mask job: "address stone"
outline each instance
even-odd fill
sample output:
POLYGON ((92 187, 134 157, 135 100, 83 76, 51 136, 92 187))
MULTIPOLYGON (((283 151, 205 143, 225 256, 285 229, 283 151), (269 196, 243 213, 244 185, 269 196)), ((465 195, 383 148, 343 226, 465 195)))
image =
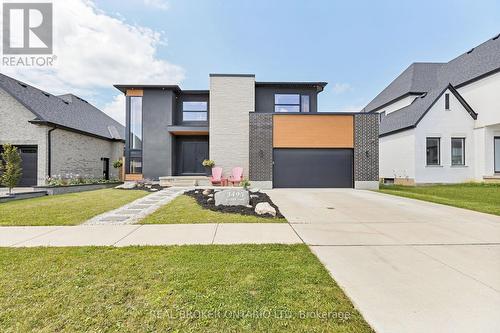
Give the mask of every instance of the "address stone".
POLYGON ((221 205, 228 206, 245 206, 249 205, 249 195, 248 191, 241 189, 226 189, 228 190, 223 190, 215 193, 215 205, 217 206, 221 205))

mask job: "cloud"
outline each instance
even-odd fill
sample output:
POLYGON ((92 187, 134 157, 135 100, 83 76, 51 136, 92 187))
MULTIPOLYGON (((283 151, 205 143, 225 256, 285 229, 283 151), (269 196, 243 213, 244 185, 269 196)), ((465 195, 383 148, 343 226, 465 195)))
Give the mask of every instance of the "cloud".
POLYGON ((348 83, 335 83, 332 89, 335 94, 342 94, 346 92, 351 91, 352 89, 351 85, 348 83))
POLYGON ((143 0, 145 5, 148 6, 150 6, 157 9, 163 10, 167 10, 168 8, 169 7, 167 2, 163 0, 143 0))
POLYGON ((104 112, 111 117, 116 120, 123 125, 125 125, 125 96, 122 94, 117 94, 111 102, 105 104, 102 110, 104 112))
POLYGON ((66 0, 53 2, 54 10, 54 53, 57 57, 54 67, 12 67, 2 66, 0 72, 26 82, 54 94, 61 94, 69 92, 79 95, 91 101, 101 98, 98 94, 105 89, 111 90, 113 84, 122 83, 134 83, 179 84, 184 78, 184 69, 161 58, 157 54, 159 47, 166 44, 162 33, 143 26, 133 25, 126 22, 121 18, 113 17, 103 12, 91 0, 66 0))

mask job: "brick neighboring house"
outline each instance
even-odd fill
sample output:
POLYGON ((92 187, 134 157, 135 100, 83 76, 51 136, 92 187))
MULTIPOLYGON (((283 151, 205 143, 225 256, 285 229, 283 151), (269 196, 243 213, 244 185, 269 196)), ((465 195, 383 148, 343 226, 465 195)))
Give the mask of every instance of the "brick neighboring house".
POLYGON ((249 178, 253 186, 264 188, 293 187, 337 187, 378 188, 378 115, 358 113, 337 113, 317 112, 317 95, 324 90, 327 82, 256 82, 253 74, 210 74, 210 90, 181 90, 177 85, 156 85, 122 84, 114 86, 126 95, 126 135, 125 156, 126 180, 145 178, 150 179, 203 176, 205 171, 201 164, 204 159, 210 158, 219 166, 223 168, 225 177, 229 175, 233 167, 243 167, 245 177, 249 178))
POLYGON ((44 185, 47 176, 74 174, 95 178, 118 178, 118 172, 111 165, 113 161, 119 159, 123 156, 124 139, 124 127, 101 111, 82 99, 72 94, 56 96, 4 75, 0 73, 0 144, 11 143, 20 149, 23 161, 23 175, 19 186, 44 185))

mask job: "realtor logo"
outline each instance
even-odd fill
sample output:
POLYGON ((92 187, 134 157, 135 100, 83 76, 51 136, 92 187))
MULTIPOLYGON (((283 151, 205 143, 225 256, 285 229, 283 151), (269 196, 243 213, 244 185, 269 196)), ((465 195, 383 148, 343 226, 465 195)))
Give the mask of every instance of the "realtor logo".
POLYGON ((51 54, 53 50, 53 10, 52 3, 3 3, 3 55, 34 54, 51 54))

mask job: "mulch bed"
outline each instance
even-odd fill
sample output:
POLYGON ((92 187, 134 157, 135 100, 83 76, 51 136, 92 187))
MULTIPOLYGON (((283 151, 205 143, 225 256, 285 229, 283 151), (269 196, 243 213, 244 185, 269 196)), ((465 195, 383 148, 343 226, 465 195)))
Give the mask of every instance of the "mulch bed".
MULTIPOLYGON (((201 207, 207 209, 217 212, 228 213, 235 213, 245 215, 251 215, 259 217, 274 217, 269 214, 261 215, 255 214, 255 207, 258 203, 262 202, 266 202, 276 209, 276 218, 283 218, 283 216, 280 212, 278 208, 272 201, 267 194, 259 192, 254 193, 250 192, 250 205, 253 207, 239 206, 222 206, 224 205, 215 206, 215 199, 208 202, 208 198, 215 198, 212 196, 206 196, 201 193, 205 190, 202 189, 198 190, 193 190, 185 192, 184 194, 194 198, 201 207)), ((214 194, 214 190, 209 189, 209 194, 214 194)))

